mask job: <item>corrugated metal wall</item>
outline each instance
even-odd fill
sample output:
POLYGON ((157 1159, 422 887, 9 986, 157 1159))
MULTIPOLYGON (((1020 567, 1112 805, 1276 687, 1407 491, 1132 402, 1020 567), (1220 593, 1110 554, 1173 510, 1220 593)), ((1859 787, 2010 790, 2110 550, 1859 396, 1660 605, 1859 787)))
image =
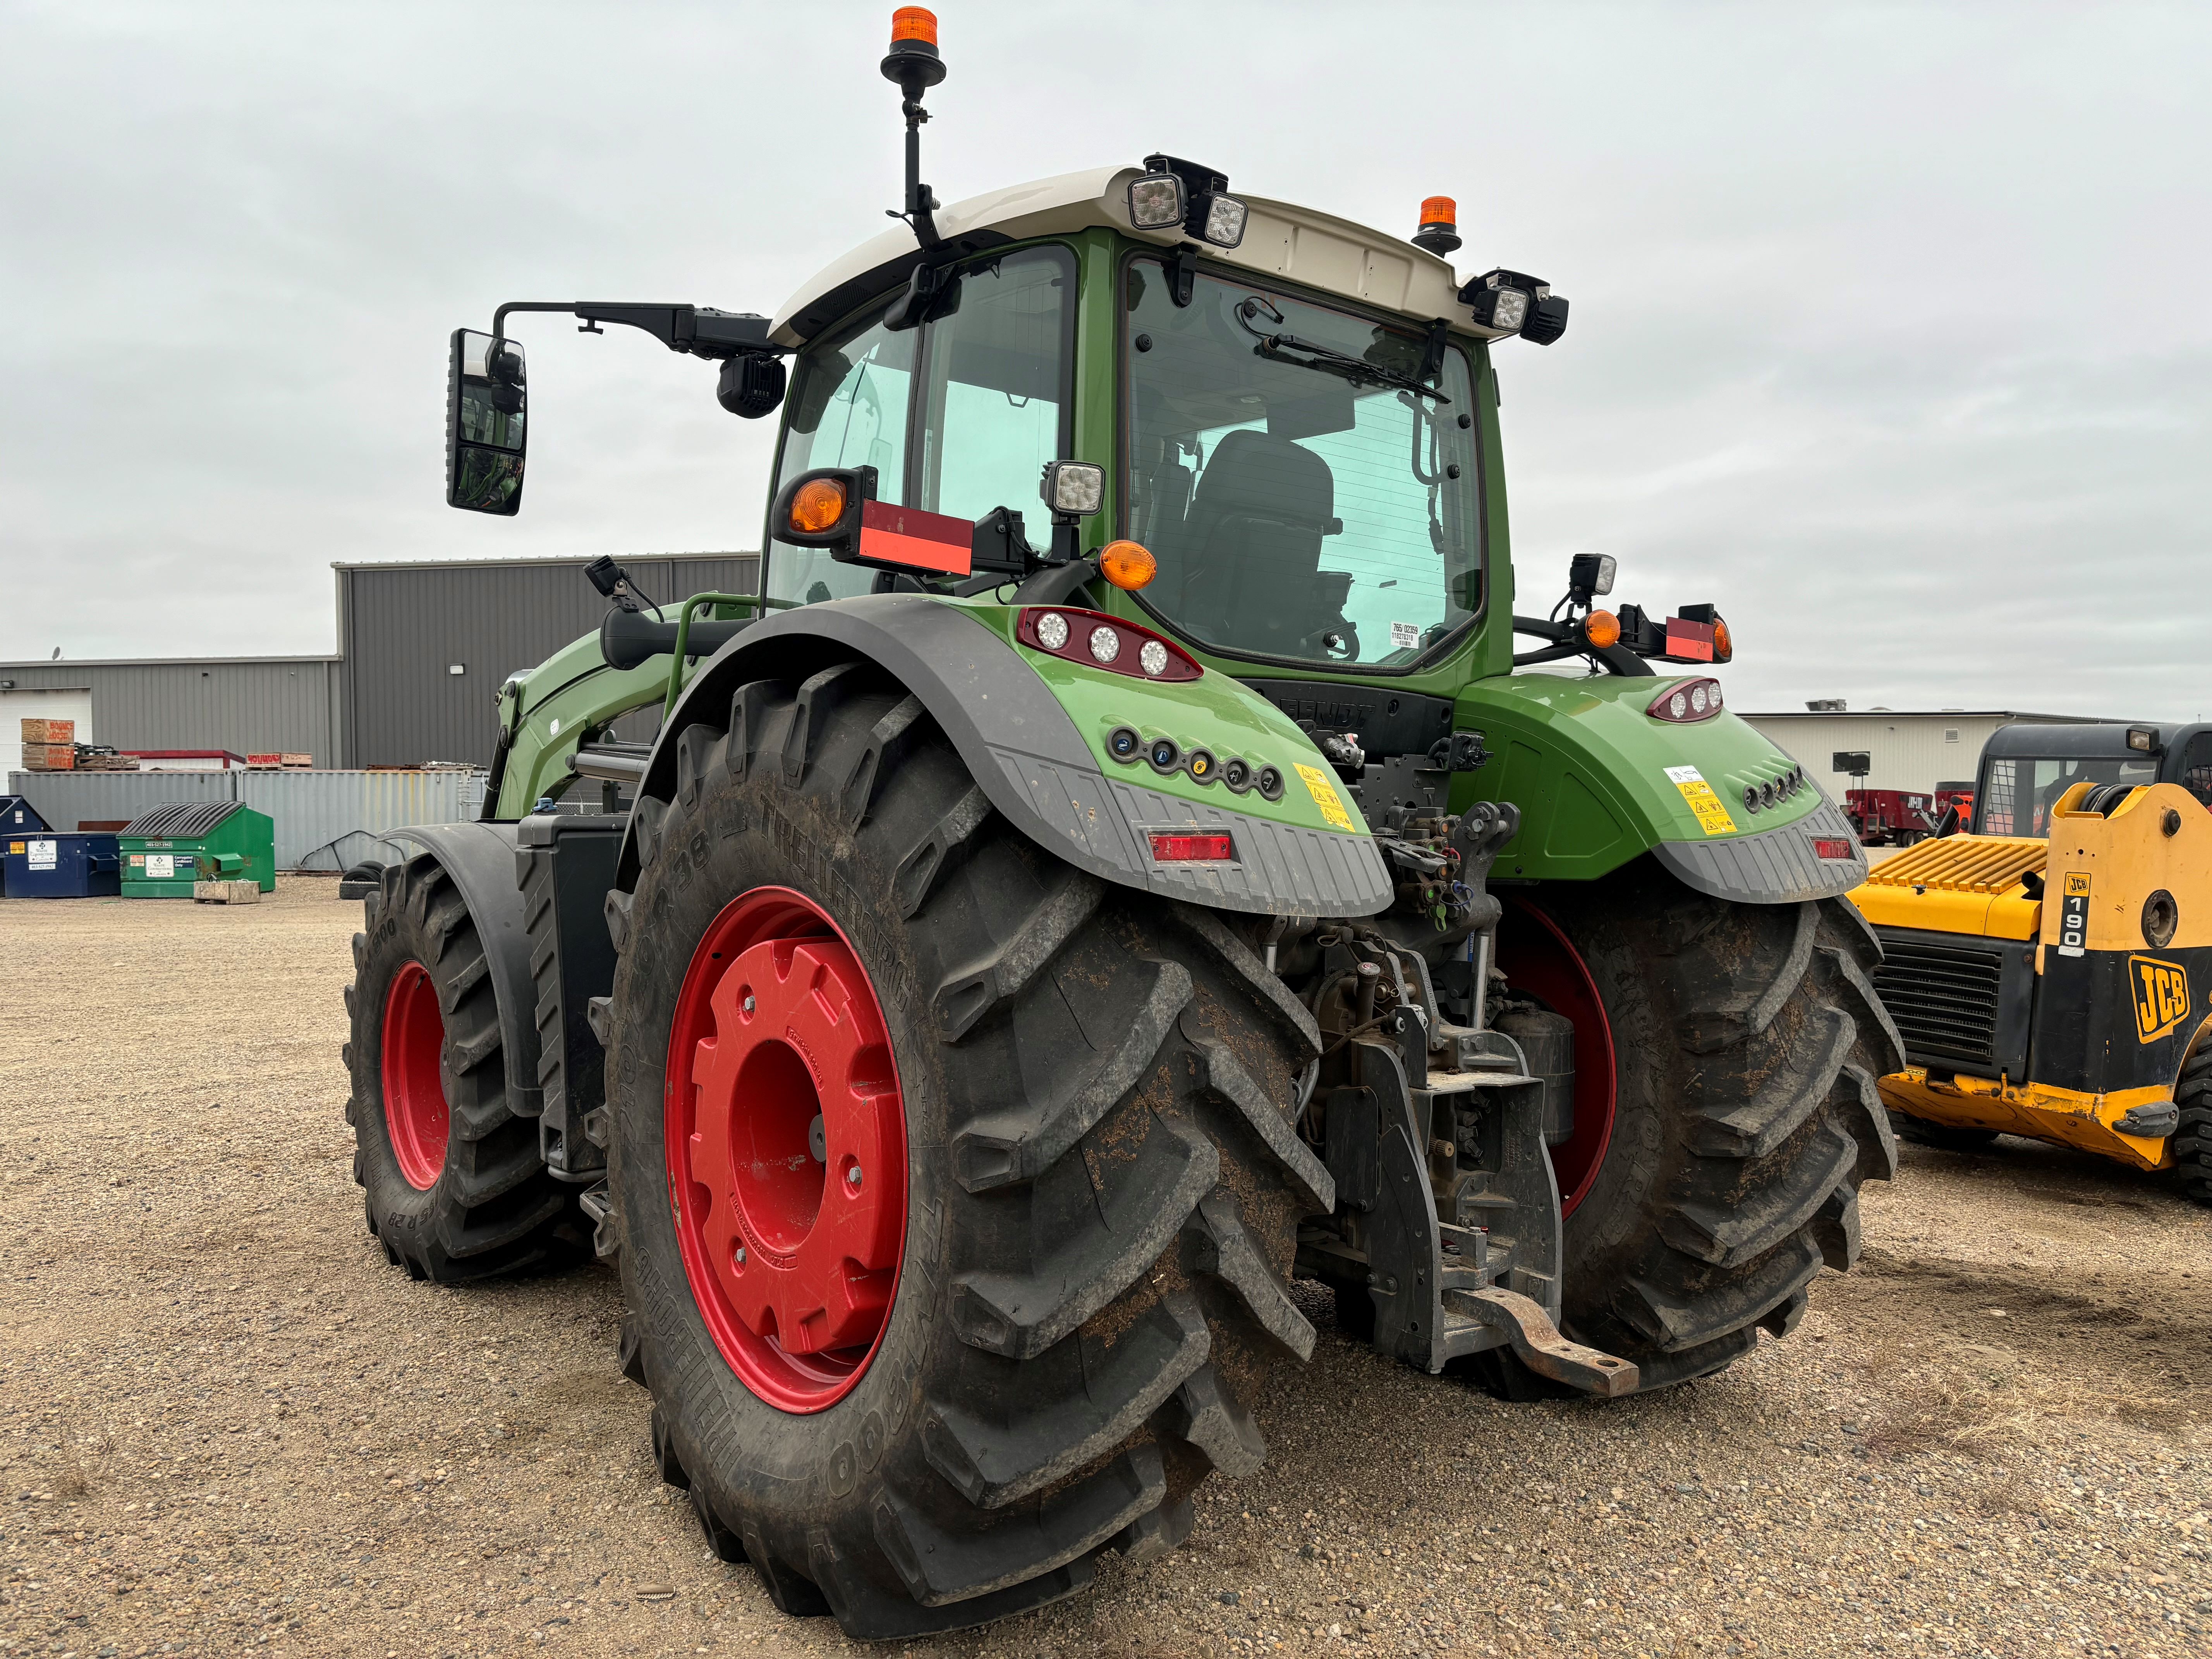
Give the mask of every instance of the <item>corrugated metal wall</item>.
POLYGON ((129 821, 168 802, 236 799, 272 818, 276 866, 281 870, 339 870, 366 860, 390 862, 400 854, 382 833, 407 825, 473 820, 481 811, 485 778, 481 772, 302 770, 204 773, 15 773, 9 775, 6 793, 21 793, 52 825, 72 830, 84 822, 129 821))
MULTIPOLYGON (((351 766, 407 765, 433 760, 489 764, 493 747, 495 695, 507 674, 531 667, 599 624, 607 603, 581 574, 586 559, 487 562, 338 565, 339 649, 343 663, 343 754, 351 766)), ((755 592, 759 559, 750 553, 623 558, 622 562, 654 599, 665 603, 704 591, 755 592)), ((624 724, 625 737, 647 737, 658 721, 641 715, 624 724)))
POLYGON ((311 754, 320 766, 337 763, 339 676, 337 659, 320 656, 252 659, 185 659, 146 661, 92 661, 0 664, 0 681, 14 681, 15 688, 90 688, 94 742, 125 749, 227 749, 236 753, 283 751, 311 754))
POLYGON ((1867 750, 1873 767, 1863 787, 1930 793, 1939 783, 1974 778, 1984 744, 1998 727, 2020 721, 2074 723, 2075 717, 2001 712, 1874 712, 1750 714, 1743 717, 1820 782, 1836 799, 1856 785, 1852 777, 1832 771, 1832 756, 1838 751, 1867 750))

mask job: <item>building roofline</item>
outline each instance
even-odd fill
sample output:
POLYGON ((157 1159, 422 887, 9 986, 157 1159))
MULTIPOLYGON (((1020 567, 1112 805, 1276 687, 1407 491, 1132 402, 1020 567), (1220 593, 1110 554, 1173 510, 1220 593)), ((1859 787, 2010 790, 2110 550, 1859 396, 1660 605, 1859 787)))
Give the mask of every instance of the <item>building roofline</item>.
MULTIPOLYGON (((331 562, 333 570, 391 571, 416 569, 500 568, 519 566, 559 566, 580 567, 590 562, 596 555, 581 554, 568 556, 532 556, 487 558, 429 559, 381 562, 331 562)), ((634 552, 623 556, 641 560, 680 561, 710 561, 761 557, 757 549, 675 552, 634 552)))
POLYGON ((1999 718, 2019 721, 2060 724, 2126 724, 2104 717, 2002 709, 1875 709, 1738 711, 1741 719, 1847 720, 1869 718, 1999 718))
MULTIPOLYGON (((29 670, 59 672, 96 667, 240 665, 281 664, 335 664, 343 659, 337 654, 268 655, 228 657, 206 657, 34 659, 0 663, 0 673, 29 670)), ((21 687, 18 690, 65 689, 21 687)))

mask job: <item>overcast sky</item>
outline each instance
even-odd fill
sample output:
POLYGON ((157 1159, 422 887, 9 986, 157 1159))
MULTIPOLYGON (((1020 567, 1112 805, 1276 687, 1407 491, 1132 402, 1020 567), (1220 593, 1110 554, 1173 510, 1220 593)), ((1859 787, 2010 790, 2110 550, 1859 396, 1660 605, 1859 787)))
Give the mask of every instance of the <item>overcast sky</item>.
MULTIPOLYGON (((1736 708, 1794 708, 1804 698, 2174 718, 2211 714, 2210 211, 2212 6, 2077 5, 1079 4, 945 0, 939 9, 951 77, 932 97, 925 172, 943 198, 1166 149, 1223 167, 1235 186, 1409 232, 1425 194, 1458 198, 1466 275, 1500 264, 1547 277, 1574 306, 1564 342, 1498 352, 1522 610, 1548 606, 1571 552, 1616 554, 1621 599, 1719 602, 1740 641, 1728 683, 1736 708)), ((581 338, 561 319, 526 319, 534 417, 527 507, 505 521, 441 505, 445 338, 507 298, 672 300, 771 313, 813 270, 882 228, 900 190, 896 92, 878 76, 890 4, 125 4, 0 3, 0 658, 328 653, 335 641, 332 562, 754 548, 773 433, 717 409, 712 368, 625 330, 581 338)))

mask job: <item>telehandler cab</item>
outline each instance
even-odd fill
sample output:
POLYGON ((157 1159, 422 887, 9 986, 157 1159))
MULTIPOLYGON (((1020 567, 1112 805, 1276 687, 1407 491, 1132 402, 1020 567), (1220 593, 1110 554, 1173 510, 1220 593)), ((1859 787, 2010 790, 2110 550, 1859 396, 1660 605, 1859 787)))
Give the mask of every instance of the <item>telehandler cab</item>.
POLYGON ((1144 1559, 1180 1543, 1208 1472, 1249 1473, 1266 1454, 1252 1412, 1270 1364, 1316 1342, 1295 1278, 1331 1286, 1343 1326, 1425 1371, 1461 1368, 1505 1395, 1655 1389, 1711 1373, 1799 1321, 1814 1278, 1856 1257, 1860 1183, 1892 1174, 1895 1148, 1873 1083, 1900 1058, 1868 976, 1878 947, 1842 895, 1866 874, 1850 830, 1814 781, 1721 705, 1729 630, 1711 607, 1603 611, 1613 562, 1581 556, 1549 617, 1515 617, 1493 345, 1560 337, 1567 301, 1516 271, 1456 277, 1452 204, 1432 198, 1412 240, 1231 188, 1224 173, 1165 154, 940 204, 919 174, 923 94, 945 76, 930 15, 905 8, 884 65, 908 116, 905 222, 824 270, 771 319, 678 305, 512 304, 453 342, 448 499, 472 511, 514 513, 523 493, 527 377, 509 318, 545 309, 636 327, 719 367, 719 400, 744 418, 782 412, 762 592, 656 604, 611 562, 591 572, 612 604, 601 630, 501 688, 494 793, 483 823, 426 828, 366 907, 347 1059, 369 1224, 396 1265, 445 1281, 599 1253, 619 1264, 624 1372, 651 1390, 653 1450, 726 1559, 751 1561, 780 1607, 888 1639, 993 1620, 1079 1589, 1105 1551, 1144 1559), (613 740, 618 716, 661 709, 653 743, 613 740))

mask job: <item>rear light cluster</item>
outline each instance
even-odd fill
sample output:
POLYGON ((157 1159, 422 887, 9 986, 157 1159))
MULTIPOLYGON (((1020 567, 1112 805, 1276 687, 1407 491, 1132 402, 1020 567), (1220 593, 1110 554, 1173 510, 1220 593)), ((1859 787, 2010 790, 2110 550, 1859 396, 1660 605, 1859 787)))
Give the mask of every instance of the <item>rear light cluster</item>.
POLYGON ((1723 706, 1723 690, 1716 680, 1702 677, 1682 682, 1660 693, 1646 708, 1648 716, 1673 723, 1689 723, 1708 719, 1720 713, 1723 706))
POLYGON ((1145 679, 1166 682, 1195 681, 1203 672, 1200 665, 1179 647, 1143 627, 1092 611, 1069 607, 1031 607, 1020 612, 1016 634, 1021 643, 1066 660, 1145 679))
POLYGON ((1812 840, 1816 856, 1822 860, 1855 860, 1857 855, 1856 845, 1851 840, 1841 837, 1817 837, 1812 840))
POLYGON ((1778 778, 1760 785, 1746 785, 1742 793, 1743 805, 1748 811, 1755 812, 1771 808, 1800 793, 1808 781, 1802 766, 1796 766, 1778 778))
POLYGON ((1221 759, 1202 745, 1185 750, 1173 738, 1160 735, 1147 739, 1133 727, 1122 726, 1109 733, 1106 748, 1114 759, 1130 765, 1142 761, 1164 777, 1181 774, 1204 786, 1218 781, 1237 795, 1255 791, 1268 802, 1280 800, 1285 792, 1285 780, 1279 769, 1271 764, 1253 763, 1237 756, 1221 759))
POLYGON ((1232 836, 1226 833, 1153 832, 1149 836, 1154 862, 1234 861, 1235 854, 1232 836))

